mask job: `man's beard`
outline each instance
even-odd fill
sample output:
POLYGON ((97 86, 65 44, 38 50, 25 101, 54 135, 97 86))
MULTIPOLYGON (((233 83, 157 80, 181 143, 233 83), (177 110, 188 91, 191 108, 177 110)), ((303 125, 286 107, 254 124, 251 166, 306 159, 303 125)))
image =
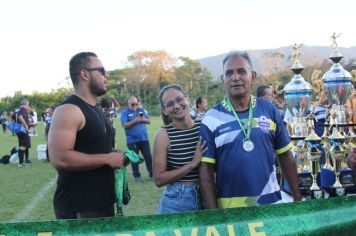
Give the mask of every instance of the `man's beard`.
POLYGON ((90 89, 91 94, 98 96, 98 97, 105 94, 106 92, 106 90, 98 88, 100 87, 98 86, 97 85, 97 84, 92 81, 94 80, 90 80, 89 87, 89 91, 90 89))

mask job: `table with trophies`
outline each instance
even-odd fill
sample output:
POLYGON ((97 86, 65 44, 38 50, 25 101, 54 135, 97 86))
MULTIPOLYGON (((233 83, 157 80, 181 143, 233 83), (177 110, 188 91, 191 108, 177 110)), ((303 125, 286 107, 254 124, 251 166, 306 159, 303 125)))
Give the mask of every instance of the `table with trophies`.
MULTIPOLYGON (((352 170, 348 168, 345 161, 348 153, 356 150, 356 137, 352 120, 353 110, 347 109, 344 105, 349 97, 353 87, 351 74, 343 68, 340 62, 343 57, 339 51, 337 46, 336 39, 339 35, 335 33, 331 36, 332 44, 332 53, 329 58, 333 63, 330 69, 323 75, 322 80, 317 81, 316 86, 312 85, 303 78, 301 74, 304 68, 300 62, 299 58, 301 54, 300 49, 302 45, 295 44, 292 48, 293 52, 291 56, 292 65, 291 69, 294 74, 290 82, 285 85, 284 90, 286 106, 287 108, 285 116, 289 117, 287 124, 287 128, 294 145, 292 149, 295 157, 299 179, 299 185, 302 195, 306 199, 315 199, 349 195, 356 193, 356 171, 352 170), (324 131, 320 138, 314 130, 314 126, 316 118, 311 108, 313 103, 315 106, 320 105, 325 111, 325 116, 324 131), (312 101, 313 89, 316 97, 326 96, 327 100, 327 104, 321 104, 316 101, 312 101), (319 87, 319 91, 314 89, 319 87)), ((282 188, 288 191, 288 184, 284 183, 282 188)))

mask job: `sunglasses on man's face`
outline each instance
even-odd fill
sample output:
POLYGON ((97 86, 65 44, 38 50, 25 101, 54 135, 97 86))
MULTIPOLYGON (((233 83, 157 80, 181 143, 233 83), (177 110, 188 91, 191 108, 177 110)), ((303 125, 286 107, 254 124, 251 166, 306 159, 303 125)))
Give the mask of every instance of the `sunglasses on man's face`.
POLYGON ((90 71, 99 71, 102 75, 106 75, 106 71, 104 67, 97 67, 95 68, 85 68, 85 70, 90 71))
POLYGON ((138 103, 131 103, 133 104, 129 104, 132 106, 138 106, 138 103))

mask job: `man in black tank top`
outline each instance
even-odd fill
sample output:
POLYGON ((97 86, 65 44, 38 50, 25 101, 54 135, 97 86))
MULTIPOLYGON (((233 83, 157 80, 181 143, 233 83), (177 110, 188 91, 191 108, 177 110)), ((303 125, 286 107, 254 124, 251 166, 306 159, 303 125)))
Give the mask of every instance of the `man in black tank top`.
POLYGON ((105 94, 108 85, 106 72, 101 62, 94 53, 88 52, 84 52, 74 55, 70 62, 70 74, 75 91, 73 95, 66 99, 54 112, 48 138, 49 157, 52 164, 58 171, 57 187, 55 193, 53 202, 55 214, 57 219, 70 219, 104 217, 114 216, 114 204, 115 200, 114 179, 114 169, 122 167, 124 158, 122 153, 112 151, 112 131, 110 125, 106 120, 101 110, 96 106, 96 98, 101 95, 105 94))

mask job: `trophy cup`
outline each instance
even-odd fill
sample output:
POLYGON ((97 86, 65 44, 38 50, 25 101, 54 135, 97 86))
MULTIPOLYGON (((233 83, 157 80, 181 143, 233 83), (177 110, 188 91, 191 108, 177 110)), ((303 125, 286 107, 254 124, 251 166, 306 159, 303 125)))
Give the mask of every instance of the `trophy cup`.
POLYGON ((288 127, 290 137, 294 144, 292 150, 294 154, 297 166, 297 170, 299 175, 300 187, 302 192, 307 191, 307 187, 310 187, 311 178, 309 174, 304 172, 309 172, 310 168, 308 164, 308 159, 304 157, 307 150, 307 146, 304 142, 304 140, 308 135, 307 114, 311 100, 312 90, 311 84, 305 81, 301 74, 304 68, 299 61, 299 57, 301 54, 300 49, 303 44, 295 44, 292 48, 293 52, 291 56, 292 65, 291 69, 294 74, 290 82, 286 84, 284 88, 286 105, 287 108, 285 117, 291 117, 288 127))
POLYGON ((292 48, 293 52, 291 56, 292 65, 291 70, 293 71, 294 75, 292 79, 289 83, 284 86, 285 98, 287 109, 286 114, 288 114, 292 117, 291 121, 288 125, 289 134, 294 143, 293 151, 295 151, 295 156, 298 168, 299 173, 303 172, 304 170, 301 165, 305 166, 303 152, 307 151, 306 150, 305 145, 300 145, 300 141, 303 141, 308 134, 308 129, 306 120, 306 116, 310 104, 312 89, 311 85, 300 75, 304 68, 299 60, 299 56, 301 55, 300 50, 302 44, 295 44, 292 48))
MULTIPOLYGON (((329 58, 334 63, 331 67, 323 76, 324 89, 325 89, 328 99, 329 105, 331 105, 329 121, 329 130, 333 130, 332 134, 329 138, 331 146, 327 152, 327 156, 330 156, 333 162, 333 167, 336 177, 333 187, 335 190, 337 196, 345 195, 345 190, 340 181, 340 171, 345 164, 343 161, 345 158, 344 150, 347 150, 351 141, 347 140, 345 144, 345 135, 344 127, 351 126, 348 116, 349 116, 349 111, 344 109, 344 105, 350 94, 352 87, 351 81, 352 77, 350 73, 343 68, 340 63, 343 57, 341 53, 339 52, 336 40, 340 35, 335 33, 331 37, 332 45, 331 43, 332 53, 329 58)), ((353 136, 353 130, 349 129, 348 135, 353 136)))
POLYGON ((322 139, 312 130, 310 136, 306 137, 305 141, 308 145, 307 159, 309 160, 311 164, 311 168, 312 184, 310 188, 310 195, 312 199, 319 199, 323 197, 323 192, 317 184, 316 179, 318 173, 320 173, 320 160, 322 153, 321 151, 317 149, 317 147, 321 142, 322 139))
MULTIPOLYGON (((324 143, 322 147, 324 149, 325 153, 325 163, 322 168, 333 171, 333 168, 330 162, 330 156, 328 151, 331 147, 329 138, 328 125, 328 121, 329 120, 325 119, 324 127, 324 131, 321 137, 324 143)), ((329 109, 327 108, 325 108, 325 117, 327 118, 329 113, 329 109)))
POLYGON ((334 187, 336 196, 344 196, 345 194, 345 189, 341 184, 339 178, 342 166, 342 161, 344 160, 345 156, 344 149, 342 146, 343 142, 344 144, 345 137, 342 135, 340 133, 336 127, 335 128, 334 126, 332 135, 329 136, 330 144, 331 142, 332 146, 329 150, 330 155, 332 160, 333 160, 333 168, 335 175, 335 182, 333 186, 334 187))
POLYGON ((328 100, 330 104, 334 104, 330 112, 331 117, 330 122, 330 126, 335 125, 343 125, 347 124, 345 110, 343 106, 348 98, 350 94, 352 87, 351 78, 352 78, 351 74, 342 67, 340 63, 343 57, 339 51, 337 47, 336 38, 341 35, 334 33, 331 37, 332 43, 331 48, 332 46, 333 51, 329 58, 333 63, 331 67, 323 76, 324 86, 327 93, 328 100))

